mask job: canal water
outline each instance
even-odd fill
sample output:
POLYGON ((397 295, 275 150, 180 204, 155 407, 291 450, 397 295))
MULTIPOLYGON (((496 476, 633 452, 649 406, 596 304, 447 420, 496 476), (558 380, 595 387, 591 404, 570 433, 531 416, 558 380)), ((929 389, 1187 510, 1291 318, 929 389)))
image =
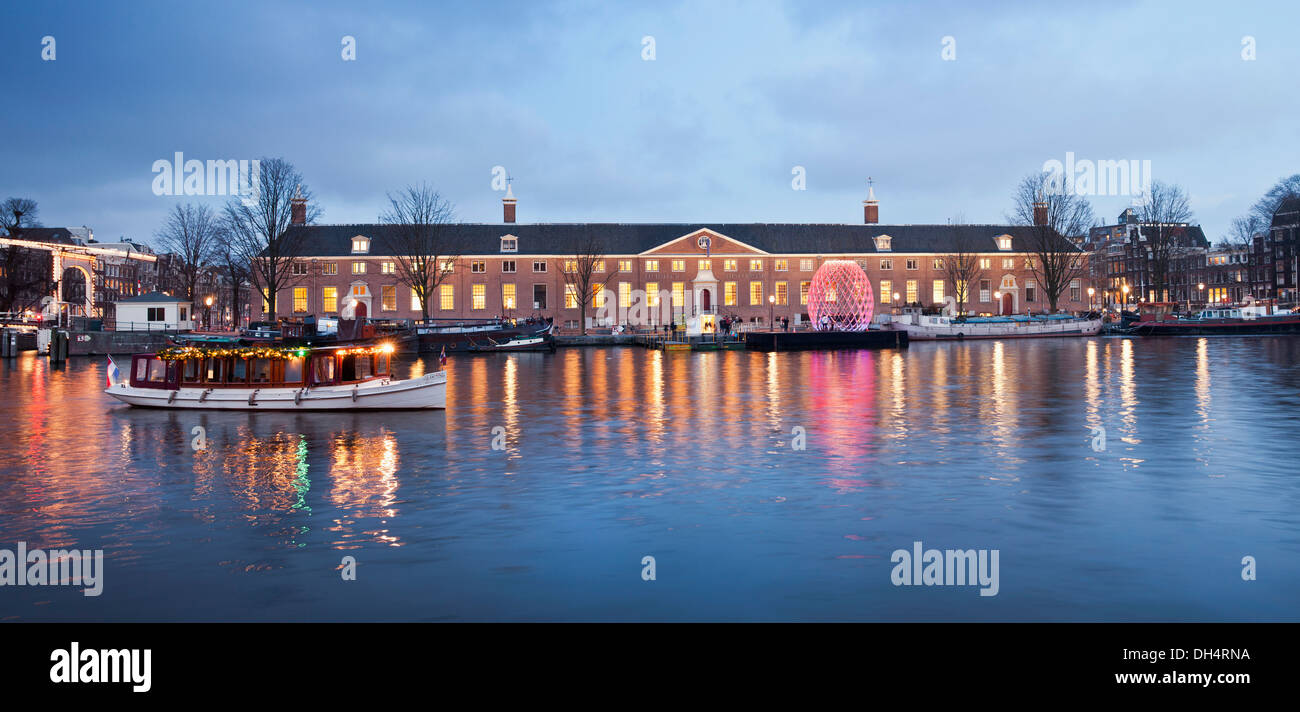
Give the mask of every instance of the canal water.
MULTIPOLYGON (((916 344, 904 351, 668 354, 626 347, 451 359, 447 411, 352 414, 198 413, 130 409, 103 396, 104 359, 75 359, 61 368, 31 354, 0 364, 4 446, 0 451, 0 549, 103 549, 102 595, 88 598, 76 587, 0 586, 0 619, 112 621, 821 620, 995 621, 1300 620, 1300 338, 1087 339, 916 344), (921 547, 998 552, 996 596, 971 585, 894 585, 892 553, 921 547), (355 558, 355 580, 343 580, 343 557, 355 558), (207 449, 195 450, 195 426, 203 428, 207 449)), ((414 375, 438 367, 430 357, 398 365, 414 375)))

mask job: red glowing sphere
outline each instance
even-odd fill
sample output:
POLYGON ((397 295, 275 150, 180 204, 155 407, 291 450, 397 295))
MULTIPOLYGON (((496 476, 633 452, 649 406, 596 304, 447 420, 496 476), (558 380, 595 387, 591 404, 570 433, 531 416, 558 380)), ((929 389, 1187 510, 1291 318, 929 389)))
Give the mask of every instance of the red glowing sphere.
POLYGON ((849 260, 831 260, 821 265, 813 277, 808 296, 808 312, 815 330, 866 331, 874 314, 874 295, 872 286, 866 274, 856 262, 849 260))

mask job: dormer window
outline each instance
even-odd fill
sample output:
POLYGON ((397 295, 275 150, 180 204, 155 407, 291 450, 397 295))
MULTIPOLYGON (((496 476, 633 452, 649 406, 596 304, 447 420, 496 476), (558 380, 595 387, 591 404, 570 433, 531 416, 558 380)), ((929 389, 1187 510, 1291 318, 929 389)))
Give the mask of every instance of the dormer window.
POLYGON ((1012 250, 1012 236, 1004 234, 995 238, 999 251, 1008 251, 1012 250))
POLYGON ((369 252, 370 246, 370 239, 363 236, 355 236, 352 240, 352 254, 365 254, 369 252))
POLYGON ((507 235, 500 238, 500 252, 505 253, 518 253, 518 238, 512 235, 507 235))
POLYGON ((892 238, 887 235, 880 235, 873 238, 874 240, 877 251, 891 251, 891 244, 892 238))

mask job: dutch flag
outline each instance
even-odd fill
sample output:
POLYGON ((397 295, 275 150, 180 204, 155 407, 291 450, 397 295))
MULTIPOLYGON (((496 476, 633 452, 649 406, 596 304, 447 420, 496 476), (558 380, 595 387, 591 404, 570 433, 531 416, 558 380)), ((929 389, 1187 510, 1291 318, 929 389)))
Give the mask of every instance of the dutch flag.
POLYGON ((121 375, 115 363, 110 355, 108 356, 107 377, 107 386, 111 388, 121 381, 121 375))
POLYGON ((447 362, 447 358, 445 344, 442 348, 439 360, 440 365, 445 365, 447 362))

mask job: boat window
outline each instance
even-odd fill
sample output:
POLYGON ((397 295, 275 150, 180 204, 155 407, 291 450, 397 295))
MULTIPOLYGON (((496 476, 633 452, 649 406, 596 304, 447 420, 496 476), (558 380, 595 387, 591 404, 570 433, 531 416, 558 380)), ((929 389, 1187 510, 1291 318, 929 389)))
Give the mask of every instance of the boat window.
POLYGON ((375 375, 388 375, 389 371, 389 355, 382 353, 375 356, 375 375))
POLYGON ((141 358, 136 361, 136 372, 135 377, 137 381, 143 382, 148 380, 148 371, 150 359, 146 358, 141 358))
POLYGON ((271 363, 270 359, 260 358, 252 359, 252 383, 263 383, 270 382, 271 378, 271 363))
POLYGON ((335 371, 334 373, 335 358, 331 355, 317 357, 315 360, 315 369, 314 382, 319 383, 332 383, 335 379, 335 371))
POLYGON ((283 381, 287 383, 300 383, 303 379, 303 369, 304 359, 300 358, 290 358, 285 361, 284 368, 283 381))
POLYGON ((341 367, 340 380, 345 382, 357 380, 356 373, 356 363, 357 359, 355 355, 348 355, 343 357, 341 367))
POLYGON ((224 359, 211 358, 206 360, 206 376, 205 380, 210 383, 221 383, 224 375, 224 359))
POLYGON ((167 379, 167 363, 159 359, 149 359, 149 372, 148 381, 155 383, 165 383, 167 379))
POLYGON ((187 359, 184 363, 182 380, 186 382, 198 382, 200 378, 202 361, 199 359, 187 359))
POLYGON ((356 362, 356 380, 362 380, 368 378, 372 375, 372 362, 369 356, 362 355, 357 357, 356 362))
POLYGON ((235 383, 244 383, 247 381, 248 359, 236 358, 233 362, 233 369, 232 376, 228 382, 235 383))

